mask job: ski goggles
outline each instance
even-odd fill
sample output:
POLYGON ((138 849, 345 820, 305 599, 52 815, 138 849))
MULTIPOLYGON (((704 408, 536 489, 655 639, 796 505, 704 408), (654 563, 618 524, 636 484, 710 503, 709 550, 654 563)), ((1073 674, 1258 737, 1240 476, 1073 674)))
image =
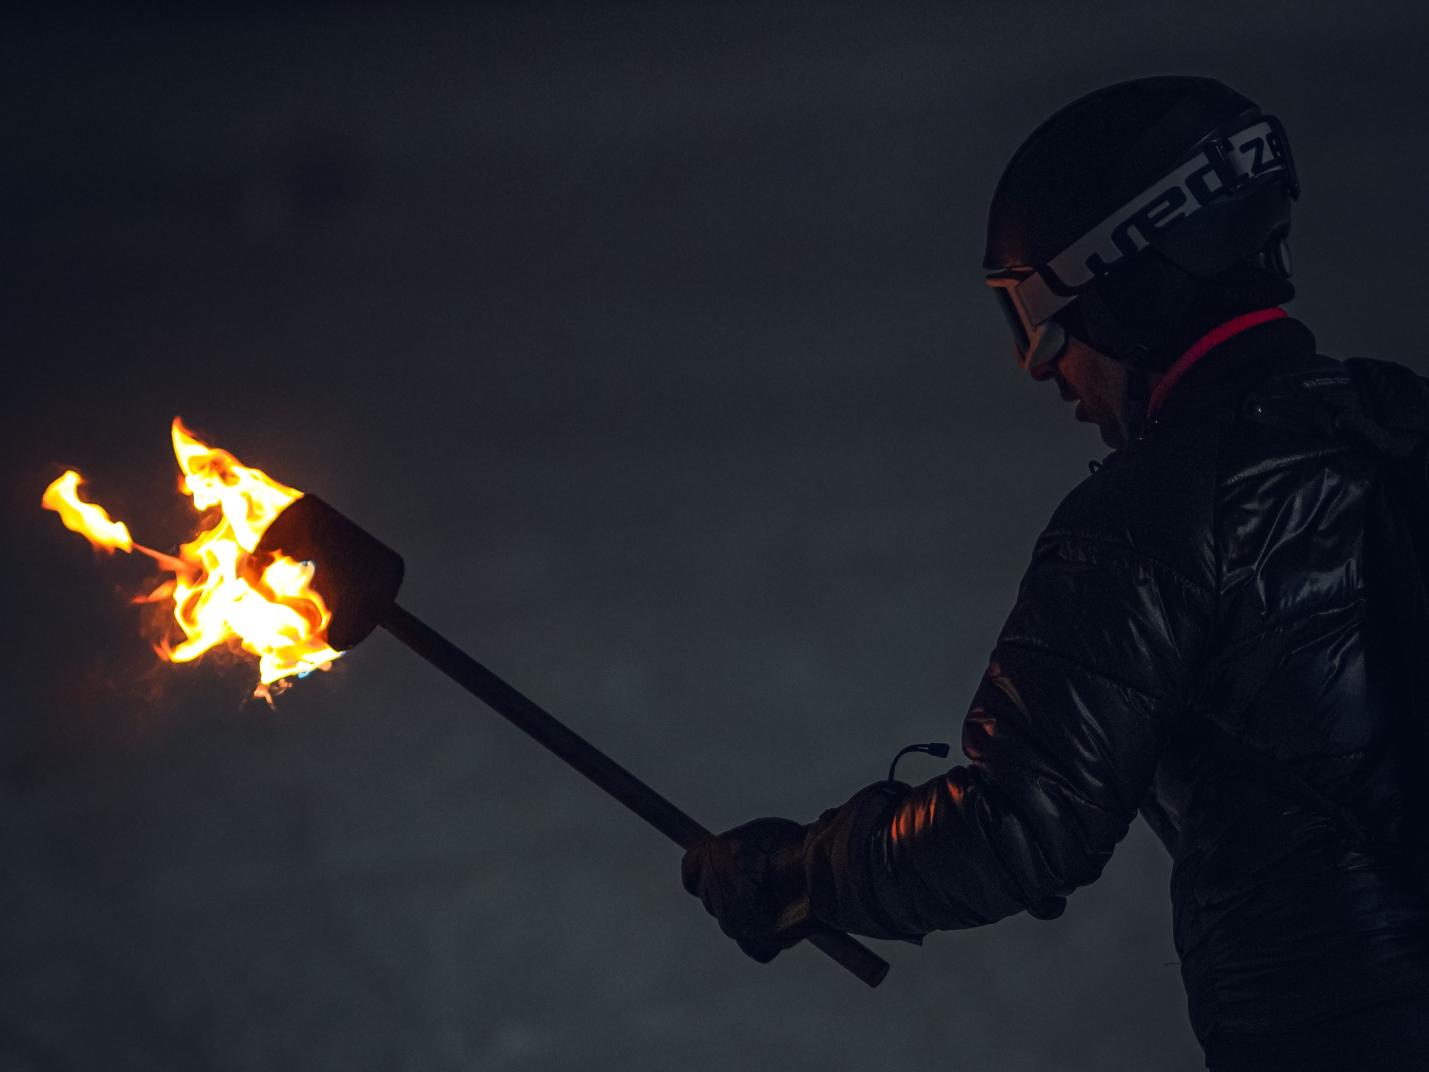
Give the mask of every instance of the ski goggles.
POLYGON ((1257 115, 1238 119, 1208 134, 1195 148, 1191 156, 1041 266, 1000 268, 987 274, 986 283, 993 288, 1012 334, 1019 365, 1034 374, 1061 355, 1067 337, 1053 318, 1095 280, 1126 258, 1147 248, 1165 230, 1188 219, 1208 205, 1231 197, 1269 175, 1283 180, 1292 199, 1299 196, 1298 180, 1282 124, 1273 116, 1257 115))
POLYGON ((1050 316, 1039 323, 1033 321, 1025 305, 1018 300, 1018 290, 1032 275, 1031 269, 1019 269, 992 274, 987 277, 986 283, 994 289, 999 307, 1010 330, 1018 363, 1023 370, 1035 376, 1039 375, 1041 369, 1055 361, 1065 348, 1066 334, 1060 324, 1050 316))

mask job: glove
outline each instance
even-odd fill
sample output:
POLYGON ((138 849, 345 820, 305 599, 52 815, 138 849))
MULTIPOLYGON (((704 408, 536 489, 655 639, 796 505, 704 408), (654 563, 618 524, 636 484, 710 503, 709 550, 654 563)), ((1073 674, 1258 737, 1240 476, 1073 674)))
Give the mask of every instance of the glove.
POLYGON ((683 888, 698 898, 723 931, 751 958, 763 964, 809 935, 815 928, 809 909, 804 860, 805 826, 789 819, 763 817, 702 841, 689 848, 682 861, 683 888))
POLYGON ((890 882, 887 837, 893 813, 911 791, 906 783, 887 780, 865 787, 839 807, 829 809, 807 828, 804 843, 805 879, 809 893, 811 914, 834 928, 883 939, 896 939, 921 945, 923 934, 907 932, 889 920, 879 906, 878 889, 890 882))

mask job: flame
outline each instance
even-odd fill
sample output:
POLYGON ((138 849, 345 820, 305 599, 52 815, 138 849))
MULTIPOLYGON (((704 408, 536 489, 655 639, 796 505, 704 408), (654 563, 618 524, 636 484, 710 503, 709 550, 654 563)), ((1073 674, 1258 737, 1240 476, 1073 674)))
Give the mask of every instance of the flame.
POLYGON ((79 473, 68 471, 48 487, 41 504, 60 513, 63 523, 100 547, 142 551, 176 574, 140 601, 173 603, 173 619, 184 636, 180 642, 156 645, 159 656, 176 663, 190 662, 218 645, 237 647, 258 657, 260 683, 255 694, 270 699, 269 685, 329 667, 340 654, 327 643, 326 632, 332 614, 312 584, 315 566, 280 555, 257 555, 257 547, 268 524, 303 493, 241 463, 229 452, 204 444, 175 417, 171 429, 173 448, 182 475, 181 488, 200 513, 217 512, 192 540, 181 545, 175 558, 133 542, 125 525, 111 520, 101 507, 78 500, 79 473))
POLYGON ((83 478, 75 470, 68 470, 47 487, 42 498, 42 507, 58 512, 65 527, 86 537, 96 547, 111 553, 116 548, 129 553, 133 548, 133 542, 125 523, 113 521, 103 508, 80 499, 78 490, 83 478))

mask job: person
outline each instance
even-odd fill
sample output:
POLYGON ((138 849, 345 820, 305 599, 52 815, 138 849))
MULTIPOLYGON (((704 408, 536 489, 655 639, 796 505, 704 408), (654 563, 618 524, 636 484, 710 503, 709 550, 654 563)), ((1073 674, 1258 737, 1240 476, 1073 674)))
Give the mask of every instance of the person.
POLYGON ((1068 105, 1035 130, 1012 157, 992 197, 985 269, 1027 374, 1058 389, 1114 451, 1056 509, 1036 549, 961 729, 966 762, 917 787, 887 779, 808 823, 762 818, 692 846, 683 860, 683 882, 749 956, 765 962, 818 926, 913 943, 932 931, 985 925, 1019 912, 1055 919, 1072 891, 1096 879, 1139 811, 1172 855, 1173 929, 1193 1027, 1212 1069, 1429 1068, 1429 900, 1417 857, 1422 838, 1414 668, 1426 636, 1408 610, 1405 555, 1379 535, 1392 469, 1385 431, 1429 428, 1425 384, 1401 366, 1318 357, 1312 333, 1281 308, 1294 296, 1287 234, 1300 186, 1283 125, 1230 87, 1209 78, 1153 77, 1107 86, 1068 105))

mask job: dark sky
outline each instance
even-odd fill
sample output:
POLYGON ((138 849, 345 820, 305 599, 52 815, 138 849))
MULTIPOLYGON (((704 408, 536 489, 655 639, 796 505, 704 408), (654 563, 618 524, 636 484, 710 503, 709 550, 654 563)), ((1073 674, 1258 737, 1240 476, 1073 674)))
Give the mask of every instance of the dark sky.
MULTIPOLYGON (((745 960, 678 885, 679 852, 382 634, 269 709, 249 701, 250 666, 156 664, 125 599, 145 582, 142 562, 99 559, 37 506, 41 488, 67 464, 147 542, 171 547, 191 526, 166 439, 175 413, 246 461, 338 505, 406 555, 404 603, 716 829, 770 813, 808 820, 879 777, 907 741, 953 740, 1039 527, 1103 448, 1054 395, 1019 375, 978 269, 988 193, 1030 127, 1073 96, 1122 78, 1169 72, 1221 76, 1283 117, 1305 184, 1294 235, 1302 316, 1328 354, 1389 356, 1426 369, 1422 310, 1429 20, 1420 4, 1000 3, 911 6, 539 6, 464 13, 406 10, 11 24, 0 38, 5 365, 6 697, 0 729, 0 1064, 7 1069, 579 1070, 1200 1068, 1171 945, 1165 854, 1138 822, 1106 872, 1053 924, 1023 918, 884 951, 894 972, 871 992, 806 948, 763 968, 745 960)), ((913 756, 899 773, 921 781, 939 765, 913 756)))

